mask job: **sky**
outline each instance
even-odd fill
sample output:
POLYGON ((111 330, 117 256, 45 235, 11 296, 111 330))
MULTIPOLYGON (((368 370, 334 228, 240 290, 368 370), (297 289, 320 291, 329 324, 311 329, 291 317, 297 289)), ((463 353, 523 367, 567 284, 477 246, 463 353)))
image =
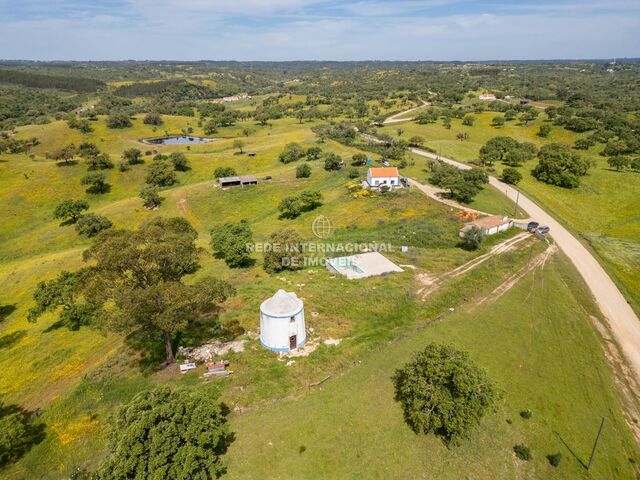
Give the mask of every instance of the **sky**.
POLYGON ((59 60, 261 60, 268 61, 301 60, 475 60, 610 58, 640 57, 640 0, 344 0, 0 0, 0 59, 59 60))

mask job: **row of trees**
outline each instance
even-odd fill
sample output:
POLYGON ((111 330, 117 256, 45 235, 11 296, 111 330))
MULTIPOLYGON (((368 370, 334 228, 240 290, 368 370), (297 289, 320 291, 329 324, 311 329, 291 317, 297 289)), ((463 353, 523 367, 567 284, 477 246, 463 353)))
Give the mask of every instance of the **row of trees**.
POLYGON ((447 190, 449 197, 457 201, 465 203, 470 203, 473 199, 482 189, 484 185, 488 183, 488 174, 483 170, 475 167, 467 170, 462 170, 441 161, 429 161, 428 166, 430 174, 430 182, 435 185, 447 190))

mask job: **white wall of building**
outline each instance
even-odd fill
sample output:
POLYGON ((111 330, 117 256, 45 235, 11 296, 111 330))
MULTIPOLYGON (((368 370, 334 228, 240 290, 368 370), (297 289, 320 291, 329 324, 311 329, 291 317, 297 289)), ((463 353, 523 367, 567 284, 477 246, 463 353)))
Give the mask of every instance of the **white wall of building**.
POLYGON ((270 350, 278 352, 286 352, 290 351, 290 338, 293 334, 297 336, 297 341, 296 348, 302 347, 306 341, 306 330, 305 326, 304 309, 287 316, 279 317, 269 315, 261 311, 260 314, 260 341, 262 345, 270 350))

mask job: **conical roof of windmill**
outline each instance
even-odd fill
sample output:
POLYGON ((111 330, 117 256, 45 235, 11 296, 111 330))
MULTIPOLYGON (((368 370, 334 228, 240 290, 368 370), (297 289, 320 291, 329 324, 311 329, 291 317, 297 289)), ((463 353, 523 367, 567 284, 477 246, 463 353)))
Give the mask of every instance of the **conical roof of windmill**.
POLYGON ((270 316, 281 317, 286 317, 294 315, 300 311, 303 307, 303 303, 301 299, 300 300, 294 292, 287 292, 280 288, 273 296, 262 303, 260 308, 263 313, 270 316))

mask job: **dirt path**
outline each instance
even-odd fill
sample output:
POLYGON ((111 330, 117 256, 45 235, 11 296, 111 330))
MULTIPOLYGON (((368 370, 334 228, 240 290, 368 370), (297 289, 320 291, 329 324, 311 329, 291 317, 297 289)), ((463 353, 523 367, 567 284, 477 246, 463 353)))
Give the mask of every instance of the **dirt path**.
POLYGON ((488 213, 484 212, 467 207, 459 203, 454 200, 446 198, 444 195, 446 191, 437 187, 431 185, 425 184, 420 183, 412 179, 409 179, 410 185, 420 190, 428 196, 440 202, 450 206, 464 211, 473 212, 483 215, 491 215, 488 213))
POLYGON ((398 118, 399 117, 406 114, 417 110, 427 106, 431 105, 431 103, 420 99, 422 101, 422 105, 417 106, 407 110, 402 111, 391 116, 387 118, 382 123, 386 125, 390 124, 403 122, 410 121, 414 119, 414 117, 398 118))
MULTIPOLYGON (((607 273, 590 252, 562 225, 538 205, 520 192, 519 197, 519 204, 533 219, 541 224, 549 226, 554 239, 559 248, 567 255, 585 281, 601 311, 607 320, 610 328, 625 357, 632 367, 636 379, 640 379, 640 322, 637 316, 620 291, 607 273)), ((519 192, 514 188, 500 181, 494 177, 489 176, 490 184, 498 189, 515 202, 519 192)), ((468 165, 415 148, 410 148, 411 152, 424 157, 438 159, 462 169, 470 169, 468 165)))
POLYGON ((424 302, 430 293, 436 290, 440 285, 444 281, 451 278, 455 278, 477 267, 491 258, 496 255, 504 253, 514 249, 519 244, 532 236, 527 232, 523 232, 500 243, 494 246, 487 252, 452 270, 439 277, 433 277, 425 273, 419 273, 416 277, 420 285, 417 291, 418 297, 424 302))

